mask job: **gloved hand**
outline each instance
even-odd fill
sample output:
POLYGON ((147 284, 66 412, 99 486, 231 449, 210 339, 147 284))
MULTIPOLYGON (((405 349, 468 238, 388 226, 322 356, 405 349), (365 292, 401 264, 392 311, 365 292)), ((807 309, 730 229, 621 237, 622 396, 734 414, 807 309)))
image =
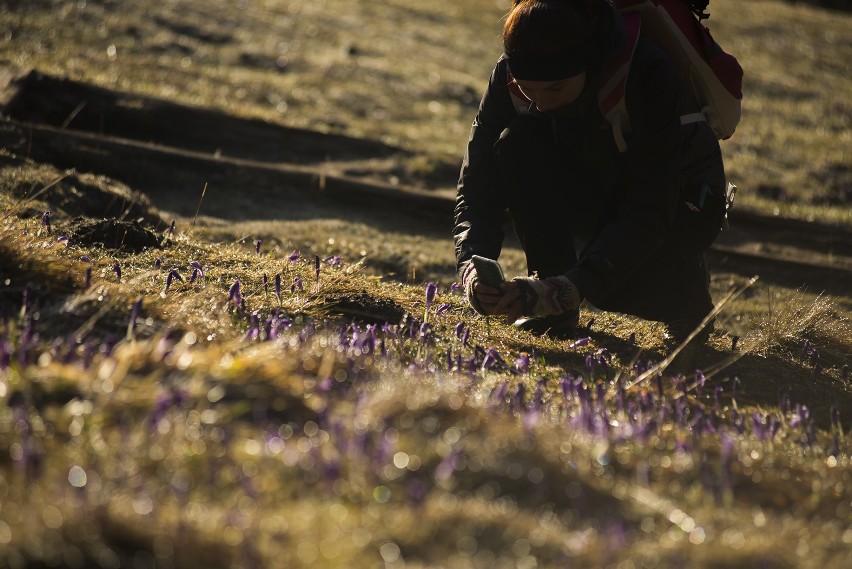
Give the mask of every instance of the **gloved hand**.
POLYGON ((560 314, 578 309, 582 299, 579 290, 566 276, 556 276, 541 279, 533 277, 516 277, 504 286, 504 295, 495 308, 494 312, 507 314, 512 322, 521 316, 544 316, 560 314))
POLYGON ((471 307, 478 313, 482 315, 489 315, 494 313, 494 309, 504 294, 500 290, 481 283, 477 278, 477 272, 472 262, 468 262, 462 267, 461 274, 461 279, 467 299, 471 307))

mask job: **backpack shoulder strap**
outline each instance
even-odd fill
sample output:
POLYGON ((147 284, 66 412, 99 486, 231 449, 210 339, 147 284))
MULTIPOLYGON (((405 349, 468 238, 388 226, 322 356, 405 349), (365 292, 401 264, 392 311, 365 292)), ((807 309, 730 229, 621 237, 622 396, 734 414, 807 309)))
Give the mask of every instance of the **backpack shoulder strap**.
POLYGON ((633 13, 622 14, 626 30, 626 41, 624 49, 603 71, 597 96, 599 107, 603 115, 612 127, 614 139, 620 152, 625 152, 628 147, 624 136, 624 132, 630 132, 631 128, 626 103, 626 88, 630 67, 638 42, 641 26, 641 20, 639 14, 633 13))

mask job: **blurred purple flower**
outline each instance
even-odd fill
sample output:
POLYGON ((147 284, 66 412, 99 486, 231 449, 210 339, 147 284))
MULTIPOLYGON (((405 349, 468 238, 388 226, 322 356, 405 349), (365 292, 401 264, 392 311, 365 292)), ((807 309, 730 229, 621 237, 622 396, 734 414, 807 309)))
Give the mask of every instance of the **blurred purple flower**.
POLYGON ((324 259, 323 258, 323 262, 333 268, 341 267, 343 263, 342 257, 338 255, 335 256, 330 256, 324 259))
POLYGON ((299 252, 294 250, 287 258, 290 263, 297 261, 300 257, 300 256, 299 252))
POLYGON ((434 474, 435 479, 439 481, 445 481, 450 479, 454 474, 456 466, 456 462, 460 455, 460 451, 454 446, 449 453, 442 460, 436 467, 434 474))
POLYGON ((515 368, 522 373, 528 373, 530 368, 530 357, 529 353, 525 352, 521 352, 518 357, 515 363, 515 368))
POLYGON ((52 229, 51 228, 51 211, 46 211, 41 218, 41 226, 46 228, 48 234, 51 234, 52 229))
POLYGON ((67 247, 69 243, 69 239, 67 236, 63 235, 59 237, 58 237, 57 241, 67 247))
POLYGON ((454 293, 462 289, 462 285, 458 282, 453 282, 450 287, 450 292, 454 293))
POLYGON ((257 255, 261 255, 261 249, 262 241, 259 237, 255 242, 255 250, 257 255))
POLYGON ((832 429, 841 429, 840 411, 837 404, 832 404, 829 410, 830 422, 832 429))
POLYGON ((295 290, 298 290, 302 292, 304 291, 303 281, 300 277, 296 277, 295 276, 293 285, 291 285, 291 292, 295 292, 295 290))
POLYGON ((89 257, 84 255, 80 257, 80 261, 87 263, 91 263, 92 261, 93 260, 89 257))
POLYGON ((827 454, 832 457, 837 457, 840 455, 839 440, 839 434, 834 432, 832 446, 828 450, 827 454))
POLYGON ((133 304, 127 331, 127 339, 131 340, 135 338, 135 330, 138 318, 142 308, 143 298, 139 297, 133 304))
POLYGON ((92 266, 87 266, 85 270, 84 279, 84 290, 89 288, 91 283, 92 270, 92 266))
POLYGON ((116 276, 118 281, 120 282, 121 281, 121 277, 122 275, 120 266, 118 262, 115 262, 112 266, 112 270, 116 276))
POLYGON ((591 339, 590 337, 585 337, 572 342, 568 347, 568 349, 571 349, 584 346, 590 343, 591 339))
POLYGON ((197 279, 199 275, 199 269, 195 268, 193 268, 193 270, 189 279, 189 284, 194 284, 197 279))

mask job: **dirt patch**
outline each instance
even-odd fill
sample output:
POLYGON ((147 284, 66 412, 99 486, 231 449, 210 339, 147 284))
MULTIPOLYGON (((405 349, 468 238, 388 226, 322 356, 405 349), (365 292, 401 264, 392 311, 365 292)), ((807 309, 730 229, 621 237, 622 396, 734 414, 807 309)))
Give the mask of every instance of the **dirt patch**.
POLYGON ((70 239, 72 243, 87 246, 99 245, 109 249, 113 249, 136 253, 141 252, 149 248, 160 248, 160 240, 159 236, 136 220, 130 221, 124 221, 116 219, 102 219, 98 220, 81 218, 75 218, 69 226, 70 239))
MULTIPOLYGON (((0 152, 0 178, 11 177, 2 184, 17 198, 38 200, 38 206, 33 203, 22 208, 18 215, 22 217, 41 215, 43 206, 55 213, 60 213, 68 217, 114 218, 139 220, 155 228, 165 228, 165 224, 157 210, 146 195, 106 176, 80 173, 75 170, 60 171, 9 152, 0 152)), ((6 142, 3 135, 13 132, 7 128, 0 128, 0 143, 6 142)))

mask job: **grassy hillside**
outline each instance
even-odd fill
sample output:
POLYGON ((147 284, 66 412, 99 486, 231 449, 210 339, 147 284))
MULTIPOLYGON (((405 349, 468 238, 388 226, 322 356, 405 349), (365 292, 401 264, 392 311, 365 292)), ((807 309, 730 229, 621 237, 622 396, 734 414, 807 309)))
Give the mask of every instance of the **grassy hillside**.
MULTIPOLYGON (((474 315, 455 285, 449 223, 437 223, 423 210, 333 201, 231 161, 149 158, 134 176, 102 175, 110 155, 85 138, 94 173, 35 160, 33 129, 1 121, 0 216, 0 566, 81 568, 432 567, 698 567, 845 568, 852 553, 852 378, 852 297, 838 278, 798 291, 796 278, 809 259, 775 269, 719 257, 711 287, 720 307, 719 327, 706 346, 665 347, 660 325, 583 306, 578 338, 555 340, 515 332, 501 320, 474 315)), ((450 192, 470 121, 498 51, 502 2, 181 0, 176 2, 0 0, 0 19, 10 29, 0 41, 0 61, 13 73, 32 66, 49 73, 294 126, 373 139, 408 150, 391 176, 450 192)), ((747 71, 745 118, 734 138, 723 145, 731 175, 742 187, 740 207, 848 226, 849 148, 850 16, 787 3, 712 0, 713 34, 742 59, 747 71)), ((510 275, 523 272, 523 253, 510 241, 501 259, 510 275)), ((74 150, 58 135, 49 145, 60 157, 74 150)))
MULTIPOLYGON (((506 3, 501 0, 473 0, 462 3, 358 0, 206 2, 191 0, 155 5, 133 1, 51 1, 5 2, 4 18, 10 25, 0 45, 0 63, 14 71, 29 67, 121 89, 172 98, 293 125, 378 139, 414 150, 420 156, 412 168, 424 174, 437 173, 439 186, 453 188, 455 171, 481 93, 500 50, 500 26, 506 3)), ((731 179, 743 189, 740 203, 757 209, 805 219, 820 218, 850 225, 850 111, 847 94, 852 90, 852 44, 848 32, 852 15, 784 2, 712 0, 708 24, 719 42, 740 59, 746 71, 743 123, 724 148, 731 179)))

